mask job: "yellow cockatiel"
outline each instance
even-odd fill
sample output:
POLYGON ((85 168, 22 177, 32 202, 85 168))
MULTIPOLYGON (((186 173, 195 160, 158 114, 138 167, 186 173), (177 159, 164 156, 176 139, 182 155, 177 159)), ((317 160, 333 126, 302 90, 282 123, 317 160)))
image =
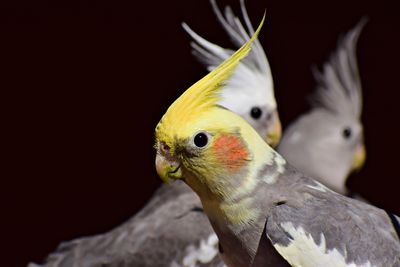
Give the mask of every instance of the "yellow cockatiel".
POLYGON ((261 27, 261 24, 252 38, 229 58, 182 94, 169 108, 160 121, 155 130, 156 166, 157 172, 164 181, 175 180, 182 180, 194 190, 200 198, 204 209, 219 239, 222 257, 229 267, 268 266, 300 266, 304 267, 319 266, 400 266, 400 242, 394 223, 385 211, 372 206, 335 193, 319 183, 297 171, 269 146, 244 119, 218 104, 222 86, 230 76, 238 64, 247 54, 261 27))
MULTIPOLYGON (((84 266, 135 267, 161 267, 165 266, 186 267, 192 266, 211 267, 221 267, 222 261, 218 254, 218 240, 202 208, 199 198, 188 186, 182 183, 176 183, 170 186, 163 185, 154 194, 146 205, 136 214, 124 223, 105 233, 73 240, 61 243, 57 249, 48 256, 43 266, 50 267, 84 266)), ((221 100, 219 104, 231 110, 245 118, 257 131, 264 140, 273 146, 280 142, 281 130, 273 89, 273 84, 268 62, 260 44, 256 39, 257 50, 252 50, 248 61, 240 63, 234 75, 234 79, 230 79, 229 85, 226 84, 221 92, 221 100), (244 84, 253 84, 260 79, 264 83, 257 86, 240 86, 244 84)), ((243 3, 241 1, 244 20, 244 25, 240 24, 238 17, 232 14, 223 19, 230 29, 229 34, 235 34, 239 39, 238 48, 247 41, 254 32, 243 3), (231 25, 233 17, 236 25, 231 25), (246 32, 238 29, 248 28, 246 32)), ((227 58, 232 51, 223 50, 227 58)), ((219 13, 218 7, 214 5, 214 12, 219 13)))

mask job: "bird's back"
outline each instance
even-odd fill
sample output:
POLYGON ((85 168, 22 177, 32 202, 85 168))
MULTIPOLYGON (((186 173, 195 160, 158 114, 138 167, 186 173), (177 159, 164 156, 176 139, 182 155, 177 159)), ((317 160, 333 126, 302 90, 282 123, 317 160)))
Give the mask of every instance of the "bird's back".
POLYGON ((96 267, 146 267, 181 266, 195 264, 202 266, 214 267, 221 266, 222 262, 217 254, 218 243, 210 225, 207 217, 202 211, 200 202, 196 194, 183 183, 176 182, 170 186, 164 185, 156 192, 144 209, 120 226, 104 234, 76 239, 71 241, 62 243, 55 252, 49 255, 44 266, 49 267, 81 267, 85 266, 96 267))

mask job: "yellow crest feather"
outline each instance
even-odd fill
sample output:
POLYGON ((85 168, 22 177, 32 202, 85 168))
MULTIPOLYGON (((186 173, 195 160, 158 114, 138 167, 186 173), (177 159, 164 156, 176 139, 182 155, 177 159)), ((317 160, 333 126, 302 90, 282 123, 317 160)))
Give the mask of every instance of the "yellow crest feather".
POLYGON ((209 109, 216 106, 220 98, 219 94, 224 83, 231 75, 241 60, 247 56, 251 48, 250 48, 252 44, 257 37, 261 29, 265 19, 265 12, 257 29, 253 35, 244 45, 212 71, 189 88, 170 106, 157 126, 156 131, 156 136, 159 138, 171 137, 170 133, 172 130, 176 131, 183 125, 185 125, 190 122, 192 118, 209 109))

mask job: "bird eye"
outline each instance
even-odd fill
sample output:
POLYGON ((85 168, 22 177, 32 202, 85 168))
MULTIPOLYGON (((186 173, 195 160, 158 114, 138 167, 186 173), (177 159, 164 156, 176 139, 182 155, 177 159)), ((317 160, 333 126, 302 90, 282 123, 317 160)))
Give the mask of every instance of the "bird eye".
POLYGON ((250 112, 251 117, 255 119, 256 119, 260 118, 262 114, 262 110, 258 107, 253 107, 250 112))
POLYGON ((198 133, 197 133, 194 138, 194 143, 197 147, 201 148, 207 145, 208 141, 208 138, 206 134, 202 132, 198 133))
POLYGON ((349 139, 351 137, 352 133, 351 129, 348 127, 347 127, 343 129, 342 134, 345 139, 349 139))

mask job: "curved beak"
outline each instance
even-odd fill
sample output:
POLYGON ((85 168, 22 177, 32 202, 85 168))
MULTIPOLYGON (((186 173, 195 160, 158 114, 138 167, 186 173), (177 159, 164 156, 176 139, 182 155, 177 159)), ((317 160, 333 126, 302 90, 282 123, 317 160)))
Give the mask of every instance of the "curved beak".
POLYGON ((183 178, 182 177, 182 172, 180 163, 177 161, 168 159, 164 156, 160 154, 157 154, 155 162, 157 172, 160 177, 164 182, 168 184, 170 183, 170 179, 174 179, 174 180, 183 178))
POLYGON ((278 113, 275 109, 273 116, 273 125, 270 126, 268 130, 266 138, 266 142, 273 148, 277 146, 281 138, 282 130, 281 124, 278 113))
POLYGON ((353 159, 352 164, 352 170, 355 171, 359 171, 363 166, 365 162, 366 158, 366 152, 365 145, 362 143, 361 143, 357 145, 353 159))

